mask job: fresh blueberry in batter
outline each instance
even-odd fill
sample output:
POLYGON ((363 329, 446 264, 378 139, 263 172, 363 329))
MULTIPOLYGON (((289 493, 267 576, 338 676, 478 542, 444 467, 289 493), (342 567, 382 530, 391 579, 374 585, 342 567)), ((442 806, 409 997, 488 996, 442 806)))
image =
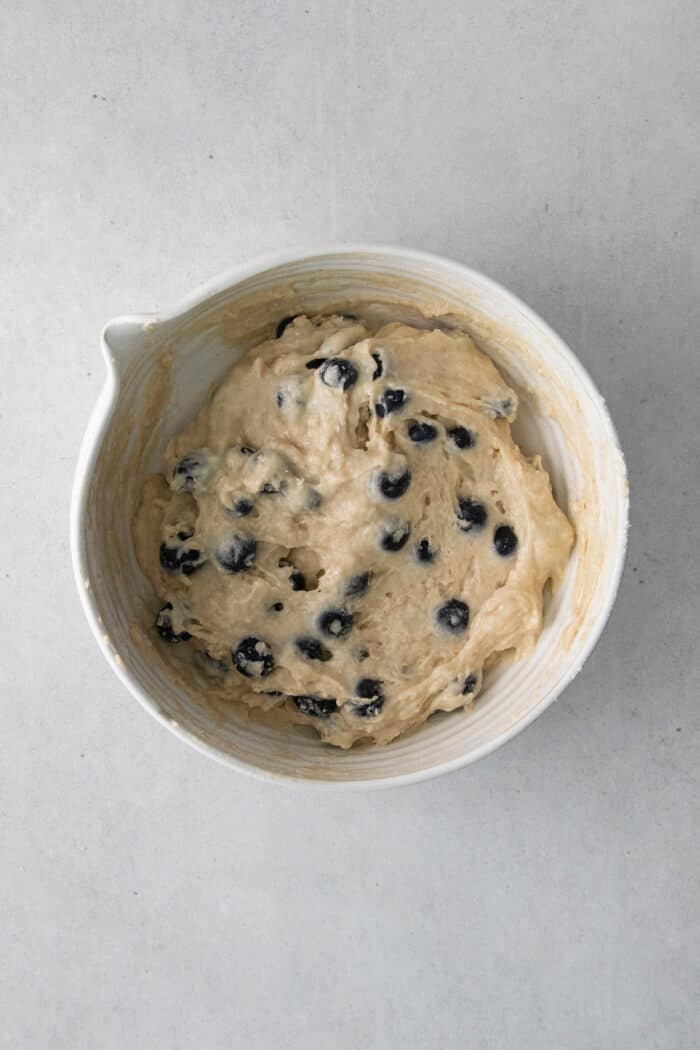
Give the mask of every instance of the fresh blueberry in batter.
POLYGON ((277 613, 283 611, 285 605, 279 601, 274 603, 270 607, 272 611, 277 612, 277 613))
POLYGON ((469 608, 467 604, 457 599, 453 598, 445 602, 436 612, 436 617, 438 624, 452 633, 459 633, 463 631, 468 627, 469 619, 469 608))
POLYGON ((392 528, 388 528, 383 531, 380 538, 380 547, 384 550, 390 552, 396 552, 402 549, 408 540, 412 528, 408 522, 402 522, 397 524, 392 528))
POLYGON ((268 643, 253 636, 249 636, 240 641, 232 653, 232 658, 235 668, 244 676, 250 678, 264 677, 274 669, 274 659, 272 650, 268 643))
POLYGON ((216 560, 223 570, 230 573, 238 573, 248 569, 255 563, 257 546, 255 541, 252 537, 241 534, 235 534, 232 538, 219 545, 214 552, 216 560))
POLYGON ((232 511, 236 516, 243 517, 248 516, 253 511, 254 507, 253 501, 246 497, 240 497, 235 500, 233 504, 232 511))
POLYGON ((379 490, 384 497, 392 500, 400 498, 406 493, 411 481, 411 472, 406 468, 400 468, 395 471, 384 471, 379 474, 377 482, 379 490))
POLYGON ((172 482, 172 487, 178 491, 192 492, 205 481, 210 469, 210 461, 206 454, 199 452, 191 452, 182 457, 173 469, 172 482))
POLYGON ((291 315, 285 317, 280 320, 277 326, 276 331, 276 338, 280 338, 288 326, 291 325, 298 315, 291 315))
POLYGON ((435 440, 438 434, 438 429, 432 424, 427 422, 411 420, 408 424, 408 433, 410 440, 416 443, 426 443, 435 440))
POLYGON ((379 353, 375 352, 372 352, 371 355, 375 362, 376 366, 372 376, 372 380, 375 381, 380 378, 383 374, 384 368, 382 359, 379 353))
POLYGON ((494 546, 498 554, 503 557, 510 556, 516 549, 518 542, 517 537, 512 527, 508 525, 501 525, 494 531, 494 546))
POLYGON ((371 580, 372 574, 369 570, 355 575, 350 578, 346 586, 345 592, 346 598, 363 596, 368 590, 371 580))
POLYGON ((422 538, 416 546, 416 555, 419 561, 423 563, 431 563, 435 560, 437 552, 431 545, 429 540, 426 538, 422 538))
POLYGON ((329 358, 321 367, 319 375, 322 381, 328 387, 348 390, 357 382, 358 372, 354 364, 346 358, 329 358))
POLYGON ((461 497, 458 499, 457 516, 457 523, 460 529, 465 532, 476 531, 483 528, 487 520, 488 515, 486 507, 481 503, 470 498, 461 497))
POLYGON ((182 530, 177 533, 177 539, 183 542, 191 538, 194 534, 194 529, 189 527, 182 530))
POLYGON ((188 548, 181 546, 174 547, 162 542, 159 551, 160 566, 166 571, 172 573, 180 573, 184 575, 191 575, 203 566, 206 559, 198 548, 188 548))
POLYGON ((316 357, 306 362, 305 366, 307 369, 314 370, 319 368, 326 362, 327 358, 320 357, 316 357))
POLYGON ((384 392, 382 398, 376 403, 375 408, 378 417, 382 418, 386 415, 399 411, 404 405, 407 399, 404 389, 397 389, 387 388, 384 392))
POLYGON ((332 653, 317 639, 312 637, 306 636, 297 639, 295 644, 297 649, 301 655, 307 659, 325 662, 332 658, 332 653))
POLYGON ((474 673, 470 673, 465 679, 461 691, 462 695, 468 695, 474 692, 477 684, 477 677, 474 673))
POLYGON ((155 620, 155 627, 158 633, 163 640, 169 643, 174 644, 189 640, 193 636, 184 629, 177 633, 173 627, 172 616, 173 605, 168 601, 161 609, 158 613, 155 620))
POLYGON ((326 611, 321 614, 318 621, 320 630, 327 636, 335 638, 341 638, 346 636, 351 631, 353 624, 353 619, 352 614, 343 609, 332 609, 326 611))
POLYGON ((354 695, 368 702, 360 704, 353 704, 352 709, 353 713, 360 717, 372 717, 379 713, 384 705, 385 699, 382 681, 371 678, 361 678, 355 687, 354 695))
POLYGON ((462 426, 456 426, 448 430, 448 435, 457 448, 462 450, 472 448, 475 443, 475 436, 472 431, 462 426))
POLYGON ((337 710, 337 703, 335 699, 312 696, 290 696, 289 698, 295 705, 302 714, 312 717, 317 717, 324 718, 328 717, 337 710))
POLYGON ((292 590, 297 591, 305 590, 306 586, 306 580, 304 575, 301 571, 292 572, 289 577, 292 588, 292 590))

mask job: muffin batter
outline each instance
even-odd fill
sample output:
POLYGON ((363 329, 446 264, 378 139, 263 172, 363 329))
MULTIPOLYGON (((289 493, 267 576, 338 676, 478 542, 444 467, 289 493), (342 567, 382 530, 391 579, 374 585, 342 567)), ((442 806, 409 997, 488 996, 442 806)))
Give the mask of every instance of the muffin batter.
POLYGON ((517 396, 465 333, 388 324, 373 333, 351 316, 284 319, 275 338, 250 350, 233 368, 193 422, 167 447, 167 473, 147 479, 133 529, 139 561, 163 603, 154 623, 161 640, 191 652, 204 689, 314 727, 325 741, 346 748, 362 738, 386 743, 433 713, 471 705, 481 688, 483 669, 509 649, 521 656, 533 646, 541 630, 544 584, 561 580, 573 542, 573 529, 553 499, 548 477, 537 458, 528 461, 513 442, 509 427, 517 412, 517 396))

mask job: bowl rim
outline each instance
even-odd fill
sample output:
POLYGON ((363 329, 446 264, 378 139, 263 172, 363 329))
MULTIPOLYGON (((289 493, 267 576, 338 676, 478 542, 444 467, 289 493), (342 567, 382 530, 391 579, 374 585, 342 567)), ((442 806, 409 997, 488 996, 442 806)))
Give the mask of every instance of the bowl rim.
POLYGON ((629 484, 625 458, 615 426, 605 402, 589 372, 566 343, 530 306, 493 278, 448 257, 409 248, 363 242, 306 244, 260 255, 225 270, 197 286, 166 310, 116 316, 105 324, 101 333, 101 351, 106 364, 106 376, 90 415, 77 456, 70 506, 70 543, 74 577, 82 607, 99 648, 119 680, 149 714, 181 740, 218 763, 260 780, 303 789, 318 789, 326 791, 375 790, 422 782, 455 771, 492 753, 528 727, 565 691, 593 652, 609 620, 617 596, 627 556, 629 524, 629 484), (217 749, 165 715, 132 675, 109 642, 101 622, 88 571, 84 531, 88 493, 93 471, 119 395, 119 373, 105 337, 108 328, 121 324, 171 321, 233 286, 273 268, 310 259, 341 255, 367 255, 398 259, 418 267, 435 266, 477 283, 499 296, 505 297, 549 338, 586 385, 598 395, 609 438, 617 452, 620 475, 621 517, 616 553, 605 602, 582 647, 579 658, 537 704, 495 738, 464 755, 414 772, 363 779, 330 780, 267 770, 217 749))

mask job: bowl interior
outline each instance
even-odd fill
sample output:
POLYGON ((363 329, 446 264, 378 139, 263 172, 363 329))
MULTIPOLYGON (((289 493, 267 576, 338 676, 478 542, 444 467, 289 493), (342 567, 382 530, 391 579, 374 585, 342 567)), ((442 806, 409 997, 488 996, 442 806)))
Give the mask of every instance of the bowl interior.
POLYGON ((453 768, 488 752, 532 720, 576 674, 602 629, 615 595, 625 548, 627 497, 624 463, 604 404, 585 371, 551 330, 514 297, 478 274, 448 262, 394 250, 319 253, 250 272, 194 299, 176 315, 113 322, 105 331, 105 349, 110 365, 110 380, 91 423, 90 453, 85 462, 84 514, 78 522, 78 555, 86 604, 97 621, 103 647, 128 687, 158 716, 187 739, 232 764, 263 774, 309 781, 368 784, 417 778, 453 768), (323 312, 345 307, 373 317, 466 327, 516 389, 522 402, 514 435, 526 453, 542 455, 559 502, 576 526, 577 542, 563 586, 547 599, 544 628, 532 657, 516 663, 503 663, 488 673, 480 699, 471 710, 432 717, 427 723, 386 747, 358 746, 345 753, 321 744, 313 730, 283 726, 253 718, 236 704, 224 710, 191 693, 178 672, 178 656, 155 641, 148 629, 158 604, 135 560, 130 527, 145 476, 160 469, 166 441, 194 414, 209 390, 245 348, 270 335, 280 317, 304 311, 323 312))

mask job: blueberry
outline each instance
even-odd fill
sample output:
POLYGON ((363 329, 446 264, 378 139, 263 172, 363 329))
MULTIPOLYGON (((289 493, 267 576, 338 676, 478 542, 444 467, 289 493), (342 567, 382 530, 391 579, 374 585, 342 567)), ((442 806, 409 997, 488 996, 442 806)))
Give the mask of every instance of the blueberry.
POLYGON ((254 507, 253 501, 246 497, 240 497, 234 501, 232 511, 237 516, 244 517, 249 515, 253 511, 254 507))
POLYGON ((411 480, 411 472, 406 468, 400 468, 395 471, 387 471, 379 473, 377 484, 381 493, 385 498, 394 500, 402 497, 409 487, 411 480))
POLYGON ((295 643, 297 649, 301 655, 310 660, 317 660, 325 662, 332 658, 332 653, 316 638, 306 636, 297 639, 295 643))
POLYGON ((163 542, 159 550, 159 558, 161 566, 164 570, 173 573, 180 573, 184 575, 191 575, 203 566, 206 560, 198 548, 172 547, 163 542))
POLYGON ((462 695, 468 695, 474 692, 478 680, 476 674, 470 673, 465 679, 461 691, 462 695))
POLYGON ((346 597, 358 597, 364 595, 368 589, 373 574, 369 571, 357 574, 350 578, 346 586, 345 593, 346 597))
POLYGON ((329 698, 323 698, 309 695, 307 696, 291 696, 289 697, 301 713, 308 716, 324 718, 328 717, 337 710, 337 703, 335 699, 329 698))
POLYGON ((204 452, 191 452, 181 458, 174 468, 172 476, 172 487, 178 491, 192 492, 206 481, 210 466, 209 456, 204 452))
POLYGON ((408 423, 408 434, 410 439, 415 443, 424 443, 434 441, 438 434, 438 430, 433 424, 426 422, 421 422, 413 420, 408 423))
POLYGON ((474 446, 476 439, 472 431, 462 426, 456 426, 448 430, 448 435, 455 445, 460 449, 468 449, 474 446))
POLYGON ((189 640, 192 637, 190 633, 183 629, 182 631, 176 632, 173 626, 172 615, 173 605, 169 601, 158 613, 155 620, 155 628, 162 639, 172 644, 178 643, 189 640))
POLYGON ((194 529, 189 527, 185 528, 177 533, 177 539, 183 542, 191 538, 194 534, 194 529))
POLYGON ((282 602, 279 601, 274 603, 270 606, 271 610, 275 612, 279 612, 283 611, 284 607, 282 602))
POLYGON ((278 323, 276 330, 276 338, 280 338, 288 326, 295 320, 297 315, 290 315, 281 319, 278 323))
POLYGON ((240 452, 245 455, 254 455, 257 450, 250 446, 242 445, 240 448, 240 452))
POLYGON ((379 353, 373 352, 372 351, 371 355, 375 362, 376 366, 372 376, 372 380, 374 381, 378 379, 382 376, 384 370, 383 363, 382 359, 379 353))
POLYGON ((320 357, 316 357, 308 361, 305 366, 307 369, 314 370, 319 368, 326 362, 327 358, 320 357))
POLYGON ((430 544, 429 540, 426 538, 422 538, 416 546, 416 554, 419 561, 425 563, 431 563, 435 560, 437 552, 430 544))
POLYGON ((511 526, 507 525, 501 525, 495 530, 494 537, 494 546, 498 554, 503 557, 511 555, 516 549, 518 542, 517 536, 511 526))
POLYGON ((453 633, 459 633, 467 629, 469 621, 469 608, 467 604, 457 599, 452 598, 445 602, 436 612, 436 617, 438 624, 453 633))
POLYGON ((483 504, 470 498, 458 498, 457 523, 460 529, 466 532, 479 530, 485 525, 488 515, 486 508, 483 504))
POLYGON ((264 483, 260 491, 261 494, 266 495, 277 495, 282 493, 284 486, 284 481, 277 485, 270 481, 269 481, 264 483))
POLYGON ((298 571, 294 571, 289 577, 292 588, 295 591, 306 590, 306 580, 304 574, 298 571))
POLYGON ((382 710, 385 700, 382 681, 370 678, 361 678, 355 686, 354 695, 369 702, 361 704, 353 704, 352 709, 353 713, 360 717, 373 717, 382 710))
POLYGON ((238 573, 248 569, 255 563, 257 546, 254 539, 246 535, 237 534, 216 548, 214 553, 217 562, 227 573, 238 573))
POLYGON ((395 389, 387 388, 384 392, 382 398, 376 403, 375 408, 378 417, 382 418, 386 415, 390 414, 399 410, 403 407, 407 399, 404 389, 395 389))
POLYGON ((343 609, 333 609, 325 611, 321 614, 318 621, 320 630, 327 636, 335 638, 341 638, 350 633, 353 625, 353 618, 351 614, 343 609))
POLYGON ((253 636, 249 636, 241 640, 232 653, 232 658, 235 668, 244 676, 250 678, 264 677, 272 671, 274 666, 274 660, 271 648, 268 643, 253 636))
POLYGON ((386 529, 382 532, 380 540, 380 545, 383 550, 391 552, 395 552, 401 550, 407 542, 412 528, 408 522, 400 522, 392 528, 386 529))
POLYGON ((349 360, 342 358, 328 358, 321 367, 319 374, 323 383, 327 386, 333 388, 342 388, 344 391, 350 388, 356 383, 358 376, 358 371, 354 364, 349 360))

